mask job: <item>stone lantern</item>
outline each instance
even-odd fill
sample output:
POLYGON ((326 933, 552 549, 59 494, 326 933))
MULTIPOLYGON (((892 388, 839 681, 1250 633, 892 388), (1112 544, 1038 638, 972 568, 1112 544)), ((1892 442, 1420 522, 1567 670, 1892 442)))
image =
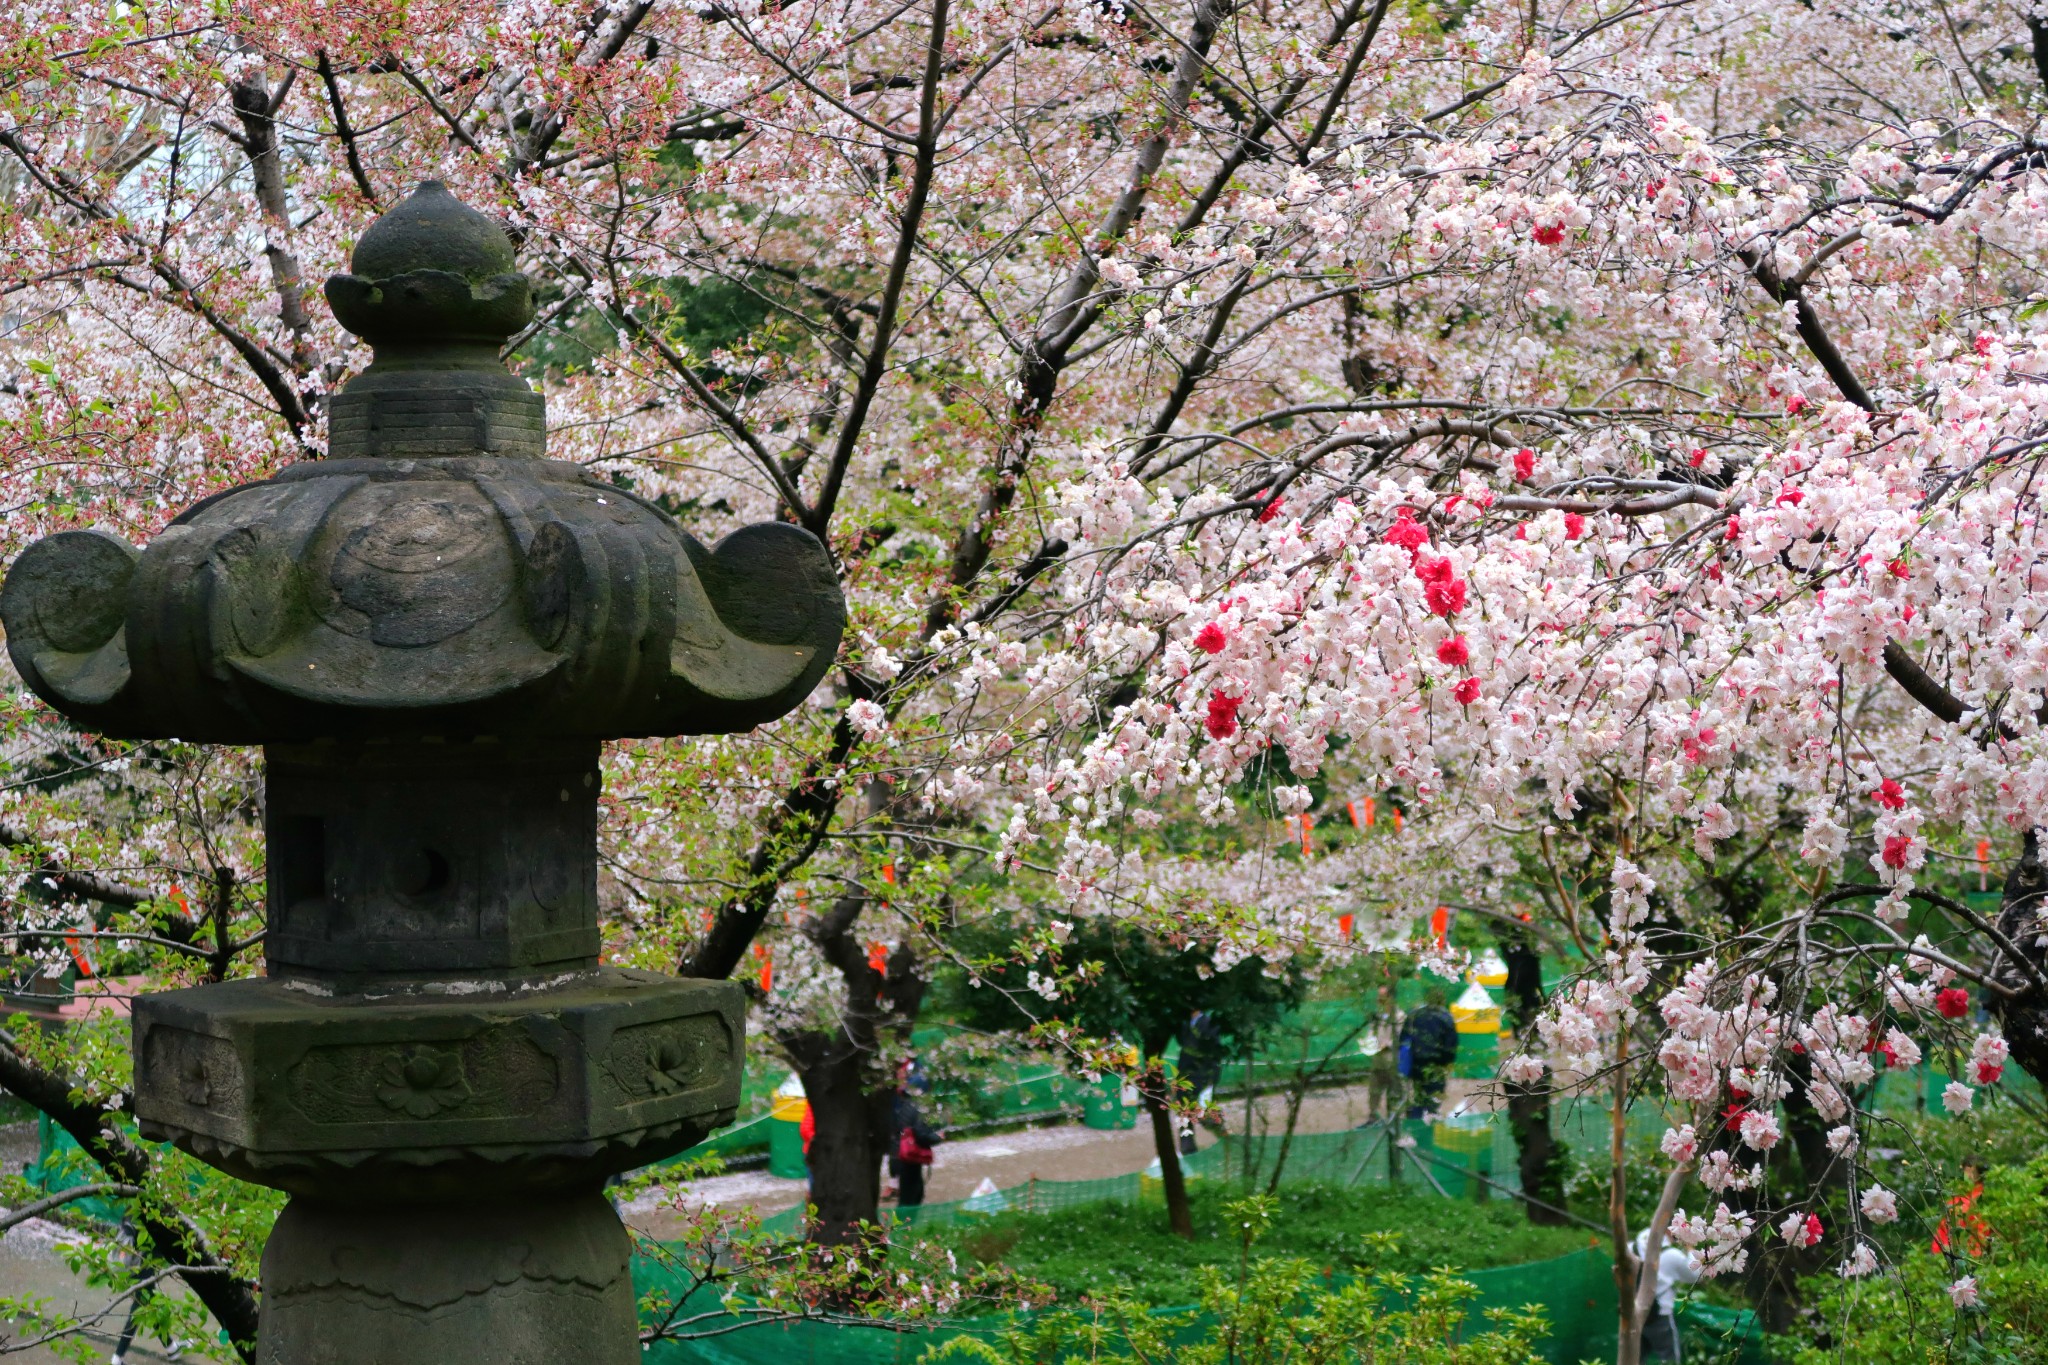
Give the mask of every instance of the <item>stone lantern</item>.
POLYGON ((831 664, 845 619, 835 571, 817 539, 782 523, 747 526, 708 549, 659 508, 573 465, 546 461, 543 399, 499 362, 499 347, 533 318, 532 294, 503 229, 430 181, 368 229, 326 294, 340 322, 375 347, 375 361, 331 400, 331 455, 198 502, 142 550, 92 531, 54 534, 21 553, 0 597, 11 658, 30 687, 69 718, 107 733, 266 747, 267 975, 143 997, 134 1009, 135 1109, 141 1130, 230 1173, 290 1193, 263 1257, 259 1359, 267 1365, 624 1365, 639 1358, 626 1233, 600 1189, 608 1176, 672 1155, 733 1118, 740 1084, 744 1000, 738 986, 599 966, 595 842, 601 740, 743 731, 798 706, 831 664))

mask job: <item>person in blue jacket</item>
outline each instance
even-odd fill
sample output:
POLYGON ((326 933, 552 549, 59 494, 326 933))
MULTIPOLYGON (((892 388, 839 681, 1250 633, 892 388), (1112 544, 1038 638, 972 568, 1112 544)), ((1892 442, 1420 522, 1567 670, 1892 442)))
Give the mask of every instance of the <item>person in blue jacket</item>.
POLYGON ((1407 1116, 1411 1119, 1422 1119, 1440 1107, 1448 1071, 1457 1054, 1458 1036, 1454 1019, 1447 1007, 1447 995, 1441 987, 1432 985, 1425 991, 1425 1004, 1403 1023, 1399 1036, 1405 1073, 1413 1084, 1413 1100, 1407 1116))

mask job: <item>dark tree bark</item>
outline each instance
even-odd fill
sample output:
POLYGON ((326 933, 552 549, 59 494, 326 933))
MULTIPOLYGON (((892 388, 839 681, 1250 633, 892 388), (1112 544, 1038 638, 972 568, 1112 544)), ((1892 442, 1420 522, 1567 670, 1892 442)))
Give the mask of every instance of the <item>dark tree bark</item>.
MULTIPOLYGON (((1546 1078, 1532 1083, 1509 1083, 1506 1088, 1510 1128, 1517 1146, 1519 1177, 1528 1221, 1539 1225, 1564 1226, 1571 1221, 1566 1212, 1565 1183, 1569 1162, 1565 1147, 1555 1139, 1551 1124, 1551 1087, 1546 1078)), ((1501 939, 1501 949, 1509 971, 1505 988, 1509 1026, 1519 1037, 1532 1028, 1544 1004, 1540 956, 1528 939, 1518 935, 1501 939)))
POLYGON ((893 1111, 893 1087, 877 1083, 868 1056, 853 1048, 834 1046, 834 1036, 817 1031, 788 1040, 783 1044, 804 1086, 816 1127, 807 1158, 812 1174, 812 1201, 817 1207, 809 1238, 820 1245, 850 1245, 870 1240, 879 1224, 880 1169, 890 1147, 893 1111))
POLYGON ((2001 1025, 2013 1062, 2043 1084, 2048 1086, 2048 993, 2038 984, 2048 973, 2048 867, 2043 866, 2037 834, 2031 830, 2025 835, 2021 856, 2008 872, 1996 926, 2003 936, 2025 959, 2017 962, 2001 948, 1994 956, 1990 977, 2016 993, 2009 998, 1987 992, 1989 1009, 2001 1025))
POLYGON ((838 899, 828 912, 801 927, 840 974, 846 989, 845 1003, 836 1028, 785 1032, 776 1039, 804 1085, 815 1129, 808 1155, 816 1213, 809 1240, 829 1247, 872 1244, 879 1228, 880 1166, 893 1147, 895 1077, 881 1065, 881 1050, 886 1030, 906 1031, 915 1020, 924 992, 911 953, 903 947, 890 956, 885 973, 874 970, 855 932, 866 898, 854 894, 838 899))
POLYGON ((1191 1210, 1179 1153, 1173 1113, 1167 1102, 1167 1080, 1163 1063, 1157 1060, 1158 1051, 1148 1050, 1148 1064, 1140 1089, 1143 1106, 1150 1119, 1155 1148, 1161 1166, 1162 1186, 1171 1231, 1177 1236, 1192 1240, 1194 1236, 1191 1210))

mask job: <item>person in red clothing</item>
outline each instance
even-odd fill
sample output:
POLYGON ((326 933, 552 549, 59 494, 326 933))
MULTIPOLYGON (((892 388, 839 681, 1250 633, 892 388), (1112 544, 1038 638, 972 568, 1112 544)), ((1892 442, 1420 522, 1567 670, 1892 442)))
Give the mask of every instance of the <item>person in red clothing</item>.
POLYGON ((810 1167, 809 1155, 816 1130, 814 1111, 811 1105, 806 1101, 803 1110, 799 1128, 802 1153, 806 1166, 808 1187, 807 1194, 807 1202, 815 1204, 815 1174, 810 1167))
POLYGON ((1951 1213, 1936 1228, 1930 1248, 1937 1255, 1966 1254, 1973 1258, 1980 1258, 1987 1253, 1989 1229, 1984 1219, 1974 1212, 1974 1206, 1983 1191, 1981 1159, 1970 1157, 1963 1160, 1962 1171, 1967 1192, 1949 1199, 1951 1213), (1956 1232, 1964 1236, 1965 1244, 1962 1253, 1958 1253, 1950 1226, 1951 1218, 1956 1223, 1956 1232))

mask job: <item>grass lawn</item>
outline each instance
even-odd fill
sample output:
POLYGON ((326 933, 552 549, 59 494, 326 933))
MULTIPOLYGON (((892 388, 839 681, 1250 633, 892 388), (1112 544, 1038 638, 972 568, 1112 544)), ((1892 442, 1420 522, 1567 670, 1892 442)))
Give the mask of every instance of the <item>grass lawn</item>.
MULTIPOLYGON (((982 1264, 998 1264, 1055 1288, 1064 1302, 1114 1288, 1127 1289, 1144 1302, 1163 1306, 1195 1302, 1198 1266, 1235 1267, 1238 1261, 1237 1227, 1227 1224, 1223 1205, 1242 1196, 1237 1186, 1195 1182, 1190 1188, 1196 1238, 1190 1243, 1168 1232, 1164 1207, 1156 1201, 1134 1204, 1107 1202, 1046 1213, 1004 1214, 933 1229, 920 1235, 982 1264)), ((1284 1184, 1269 1232, 1255 1247, 1254 1255, 1296 1257, 1340 1274, 1366 1268, 1410 1273, 1437 1267, 1471 1270, 1530 1262, 1565 1254, 1588 1245, 1589 1234, 1581 1229, 1534 1227, 1518 1204, 1497 1200, 1486 1205, 1385 1189, 1284 1184), (1393 1234, 1398 1240, 1388 1249, 1373 1234, 1393 1234)))

